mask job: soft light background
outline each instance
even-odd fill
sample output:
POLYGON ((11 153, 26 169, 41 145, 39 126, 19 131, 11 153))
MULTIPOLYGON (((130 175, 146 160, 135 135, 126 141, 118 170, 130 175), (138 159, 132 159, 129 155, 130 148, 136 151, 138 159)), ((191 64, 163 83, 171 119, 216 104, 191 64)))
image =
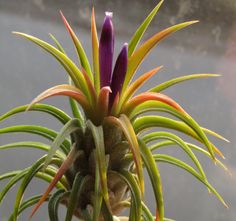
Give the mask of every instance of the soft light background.
MULTIPOLYGON (((192 177, 179 169, 166 165, 160 165, 163 180, 166 216, 181 221, 235 221, 236 213, 236 118, 236 20, 236 0, 213 0, 209 1, 199 0, 166 0, 160 11, 152 23, 144 39, 165 27, 187 20, 200 19, 200 23, 179 32, 161 43, 151 54, 140 70, 139 74, 159 65, 164 65, 163 70, 153 79, 149 83, 149 87, 168 79, 185 74, 200 73, 220 73, 223 77, 208 79, 196 80, 179 85, 167 90, 165 93, 173 97, 203 126, 212 129, 228 138, 232 142, 228 144, 212 138, 215 143, 224 153, 226 158, 225 162, 232 173, 232 177, 216 166, 204 156, 200 156, 204 167, 210 181, 222 195, 229 205, 230 209, 225 209, 218 200, 207 192, 206 188, 192 177)), ((71 56, 75 57, 71 41, 63 26, 58 12, 61 8, 65 15, 73 25, 89 55, 91 50, 90 46, 89 23, 92 0, 24 0, 0 0, 0 115, 11 108, 28 103, 38 94, 49 87, 66 82, 67 78, 63 70, 56 61, 43 51, 29 42, 12 35, 11 31, 20 31, 28 33, 49 41, 48 33, 54 34, 62 43, 71 56)), ((114 12, 114 22, 116 33, 116 49, 119 49, 123 42, 128 41, 137 27, 158 1, 150 0, 123 0, 115 1, 95 0, 96 15, 99 27, 103 21, 104 11, 109 10, 114 12)), ((27 149, 21 150, 0 151, 0 173, 29 166, 44 152, 27 149)), ((0 124, 0 128, 8 125, 25 124, 39 124, 58 130, 62 125, 46 115, 38 113, 23 113, 0 124)), ((5 221, 12 209, 17 185, 15 189, 8 194, 0 208, 0 220, 5 221)), ((0 145, 13 141, 26 140, 39 140, 40 138, 23 134, 11 134, 7 135, 0 135, 0 145)), ((34 193, 41 193, 47 184, 34 180, 25 195, 25 199, 34 193)), ((56 98, 48 101, 69 112, 67 99, 56 98)), ((46 204, 31 221, 48 220, 46 204)), ((175 148, 170 148, 167 152, 186 160, 184 154, 175 148)), ((146 200, 154 211, 153 194, 147 189, 146 200)), ((19 220, 28 220, 29 209, 19 220)), ((0 183, 0 191, 3 186, 5 181, 0 183)))

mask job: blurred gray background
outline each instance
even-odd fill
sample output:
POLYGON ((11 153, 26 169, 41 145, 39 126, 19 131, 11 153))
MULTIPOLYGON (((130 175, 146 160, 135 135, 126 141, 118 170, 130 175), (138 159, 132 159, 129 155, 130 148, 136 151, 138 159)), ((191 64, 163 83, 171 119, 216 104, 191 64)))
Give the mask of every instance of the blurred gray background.
MULTIPOLYGON (((141 67, 138 75, 159 65, 165 65, 157 76, 146 85, 150 87, 173 77, 195 73, 220 73, 223 77, 198 80, 187 82, 169 89, 165 93, 173 97, 203 126, 215 130, 229 139, 232 143, 225 143, 211 137, 210 138, 223 152, 226 158, 225 163, 232 173, 232 177, 203 156, 199 156, 210 181, 224 198, 229 205, 229 209, 224 208, 215 196, 210 195, 205 187, 194 178, 180 169, 165 165, 160 165, 164 189, 165 206, 166 216, 179 221, 236 221, 236 144, 236 105, 235 101, 236 95, 236 0, 213 0, 209 1, 199 0, 166 0, 143 39, 145 39, 165 27, 188 20, 199 19, 200 23, 179 32, 164 41, 155 48, 141 67)), ((39 93, 50 87, 68 81, 64 71, 56 61, 43 51, 31 43, 12 35, 10 31, 20 31, 31 34, 51 42, 47 33, 53 33, 63 45, 68 53, 76 59, 72 44, 59 16, 60 8, 73 26, 80 38, 87 53, 91 55, 89 28, 89 23, 92 1, 80 0, 20 0, 0 0, 0 115, 11 108, 28 103, 39 93)), ((122 0, 116 1, 94 0, 99 31, 104 17, 104 11, 114 11, 113 19, 116 33, 116 52, 124 42, 128 42, 132 34, 145 17, 158 2, 153 0, 122 0)), ((0 151, 0 173, 22 168, 31 165, 43 152, 27 149, 0 151)), ((0 128, 11 125, 22 124, 37 124, 47 126, 58 131, 62 127, 58 122, 45 114, 35 113, 23 113, 0 123, 0 128)), ((5 221, 12 209, 17 186, 7 196, 0 208, 0 220, 5 221)), ((27 140, 40 140, 40 137, 21 134, 12 134, 8 135, 0 135, 0 145, 14 141, 27 140)), ((34 193, 41 193, 45 188, 47 184, 34 180, 25 194, 25 199, 34 193)), ((47 101, 70 113, 67 98, 54 98, 47 101)), ((48 220, 47 215, 47 207, 43 206, 32 221, 48 220)), ((153 211, 155 206, 151 189, 147 189, 146 200, 153 211)), ((186 161, 184 154, 176 148, 170 148, 167 152, 186 161)), ((29 209, 18 220, 28 220, 29 209)), ((0 190, 6 182, 6 181, 0 183, 0 190)), ((61 211, 63 217, 64 208, 61 211)))

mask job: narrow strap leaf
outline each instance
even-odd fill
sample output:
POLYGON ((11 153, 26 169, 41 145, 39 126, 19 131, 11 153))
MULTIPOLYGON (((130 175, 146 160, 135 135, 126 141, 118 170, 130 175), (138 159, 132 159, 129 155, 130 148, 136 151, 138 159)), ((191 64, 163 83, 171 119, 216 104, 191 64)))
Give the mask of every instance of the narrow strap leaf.
POLYGON ((162 162, 171 164, 181 168, 185 170, 191 174, 201 182, 207 186, 205 187, 208 187, 212 193, 214 193, 217 197, 222 203, 224 206, 228 208, 228 207, 224 200, 223 199, 213 187, 205 180, 190 166, 182 161, 175 158, 171 156, 162 154, 155 154, 153 156, 157 162, 162 162))
POLYGON ((58 50, 64 54, 66 54, 65 51, 62 46, 56 38, 55 36, 50 33, 49 34, 49 35, 55 44, 58 50))
POLYGON ((60 12, 61 16, 66 28, 70 35, 74 43, 74 45, 76 49, 81 65, 86 71, 88 74, 89 78, 93 81, 93 77, 89 62, 85 52, 80 41, 79 40, 71 27, 63 14, 61 10, 60 12))
MULTIPOLYGON (((78 108, 78 103, 73 98, 69 98, 69 101, 73 116, 81 121, 82 124, 84 124, 84 118, 81 112, 79 106, 78 108)), ((69 84, 72 85, 73 85, 73 83, 70 77, 69 78, 69 84)))
POLYGON ((71 120, 67 122, 58 134, 54 141, 53 142, 49 151, 46 159, 44 165, 44 170, 48 165, 49 163, 56 152, 58 148, 59 148, 66 138, 67 137, 71 135, 72 133, 80 130, 80 131, 82 130, 82 126, 80 121, 77 119, 71 119, 71 120))
MULTIPOLYGON (((38 199, 42 196, 41 195, 37 195, 35 196, 34 196, 24 201, 21 205, 19 209, 18 214, 19 215, 27 209, 36 203, 37 203, 38 199)), ((8 221, 12 221, 13 217, 13 214, 11 214, 8 220, 8 221)), ((45 200, 48 201, 51 195, 45 200)))
POLYGON ((74 211, 76 207, 77 203, 79 189, 81 185, 81 182, 83 177, 80 173, 76 173, 78 174, 76 175, 74 180, 73 183, 71 191, 69 198, 67 207, 67 211, 65 221, 71 221, 73 216, 74 211))
POLYGON ((133 214, 135 219, 129 221, 134 221, 141 220, 142 207, 141 192, 138 184, 133 175, 129 172, 125 170, 122 170, 118 172, 113 171, 109 171, 109 173, 112 173, 119 177, 126 182, 131 192, 132 200, 135 210, 135 214, 133 214))
POLYGON ((16 176, 17 174, 21 172, 21 170, 14 170, 16 171, 11 171, 0 175, 0 181, 3 180, 16 176))
MULTIPOLYGON (((34 148, 46 151, 49 151, 50 147, 49 145, 39 142, 30 141, 26 141, 24 142, 17 142, 4 145, 2 145, 0 146, 0 150, 10 149, 15 148, 34 148)), ((65 157, 65 154, 64 154, 59 150, 57 150, 56 155, 58 157, 62 159, 66 158, 65 157)))
POLYGON ((94 139, 95 147, 96 145, 95 156, 96 156, 99 168, 100 179, 101 183, 101 188, 104 199, 109 209, 110 209, 109 199, 107 181, 107 170, 106 161, 105 150, 104 137, 102 125, 97 127, 90 121, 87 122, 87 123, 88 129, 89 127, 91 131, 94 139))
POLYGON ((96 151, 93 151, 94 157, 96 161, 95 176, 95 194, 94 198, 93 213, 93 221, 99 221, 100 211, 101 213, 102 201, 102 196, 100 182, 101 184, 100 177, 99 168, 99 164, 98 157, 96 157, 95 152, 96 151))
POLYGON ((148 91, 154 92, 158 92, 158 93, 176 84, 181 83, 188 80, 203 78, 213 77, 217 77, 221 75, 215 74, 209 74, 205 73, 207 74, 195 74, 183 76, 176 78, 170 80, 162 83, 151 89, 148 91))
POLYGON ((139 140, 141 154, 143 159, 144 164, 147 169, 147 171, 151 180, 152 186, 153 189, 156 202, 156 208, 157 212, 156 216, 156 220, 162 221, 164 218, 164 204, 162 187, 160 174, 159 171, 152 154, 150 150, 148 149, 143 141, 139 140))
POLYGON ((74 99, 82 106, 86 113, 88 112, 89 113, 91 112, 91 108, 87 98, 85 96, 80 90, 75 87, 71 85, 65 84, 61 85, 58 85, 48 89, 43 92, 36 97, 29 105, 27 109, 28 110, 35 104, 47 98, 60 95, 62 96, 66 96, 70 97, 74 99))
MULTIPOLYGON (((30 111, 35 111, 44 112, 49 114, 57 118, 60 122, 64 124, 67 122, 71 119, 66 113, 59 109, 53 106, 45 104, 36 104, 32 107, 31 107, 30 111)), ((0 117, 0 121, 1 121, 5 120, 11 116, 15 115, 16 114, 21 113, 26 111, 28 107, 28 105, 23 105, 25 106, 20 106, 12 109, 6 113, 1 116, 0 117)))
MULTIPOLYGON (((22 200, 25 190, 32 179, 37 173, 43 167, 46 156, 45 156, 37 160, 29 169, 24 176, 24 177, 19 188, 18 189, 16 196, 15 202, 13 210, 13 221, 17 221, 17 218, 20 205, 22 201, 22 200)), ((53 159, 52 160, 53 162, 53 159)))
POLYGON ((186 113, 182 107, 175 101, 171 98, 163 94, 159 93, 147 92, 143 92, 145 93, 142 93, 129 100, 123 107, 121 111, 121 112, 127 114, 125 115, 130 115, 130 114, 134 108, 143 103, 147 101, 153 100, 154 101, 158 101, 168 105, 175 109, 179 112, 186 114, 186 113))
POLYGON ((58 212, 58 208, 59 204, 63 197, 64 197, 69 194, 69 192, 65 192, 65 190, 60 189, 58 190, 53 194, 52 195, 49 200, 48 205, 48 212, 50 221, 59 221, 58 212))
POLYGON ((121 99, 119 103, 119 107, 123 107, 122 106, 125 102, 129 100, 130 96, 131 98, 135 92, 149 79, 159 71, 162 67, 163 66, 158 66, 160 67, 155 68, 148 72, 147 72, 139 77, 139 78, 132 83, 124 93, 124 94, 121 99))
MULTIPOLYGON (((55 186, 57 183, 62 177, 69 168, 76 158, 78 153, 76 145, 74 144, 71 150, 66 159, 62 164, 51 182, 43 195, 39 201, 33 209, 32 212, 30 216, 32 219, 32 217, 36 212, 45 200, 49 194, 55 186)), ((45 165, 45 163, 43 166, 44 169, 45 165)), ((45 160, 46 162, 46 159, 45 160)))
POLYGON ((152 132, 142 137, 142 140, 146 143, 147 143, 151 142, 155 140, 162 139, 170 140, 174 142, 186 152, 184 153, 188 153, 187 154, 191 159, 195 165, 198 169, 202 177, 207 180, 205 173, 198 159, 195 155, 191 149, 181 138, 176 135, 172 133, 166 132, 152 132))
POLYGON ((94 80, 94 84, 97 94, 99 94, 100 90, 100 76, 99 59, 99 45, 97 31, 96 25, 95 14, 94 8, 92 8, 91 23, 91 30, 92 48, 93 64, 94 80))
POLYGON ((86 83, 82 73, 81 72, 71 59, 69 59, 66 55, 56 48, 46 42, 39 39, 33 36, 18 32, 13 32, 13 34, 15 34, 25 38, 31 41, 41 47, 49 53, 59 61, 68 73, 72 79, 76 87, 80 88, 86 95, 88 95, 88 91, 86 83))
POLYGON ((186 22, 175 25, 164 30, 156 34, 149 39, 140 46, 133 54, 129 59, 128 66, 128 68, 123 86, 123 88, 122 95, 127 86, 134 75, 138 67, 150 51, 152 49, 163 39, 173 33, 181 29, 193 24, 197 22, 198 21, 189 21, 191 22, 186 22))
POLYGON ((213 159, 215 160, 214 151, 214 147, 208 140, 205 134, 204 136, 205 140, 202 140, 202 137, 199 137, 199 134, 198 134, 194 131, 187 125, 183 122, 178 121, 168 118, 160 116, 144 116, 146 117, 141 117, 136 119, 133 124, 136 132, 138 133, 146 129, 153 127, 162 127, 179 131, 185 134, 190 136, 199 141, 204 143, 206 146, 213 159))
POLYGON ((164 0, 161 0, 157 5, 145 19, 141 25, 139 27, 131 39, 129 43, 129 49, 128 53, 129 57, 132 55, 135 49, 142 37, 149 25, 152 20, 156 14, 162 4, 164 0))
POLYGON ((122 114, 120 118, 112 117, 111 116, 107 118, 107 120, 112 122, 118 126, 122 129, 124 134, 126 138, 129 143, 130 147, 134 160, 135 165, 137 170, 138 180, 139 178, 139 184, 141 189, 141 193, 144 194, 144 189, 145 189, 144 185, 144 181, 142 164, 141 153, 140 155, 139 145, 137 139, 136 134, 132 125, 127 116, 122 114))
MULTIPOLYGON (((15 126, 12 126, 5 128, 0 129, 0 134, 13 133, 19 133, 19 132, 36 134, 44 137, 52 141, 55 139, 58 134, 54 131, 45 127, 33 125, 19 125, 15 126)), ((60 146, 64 153, 67 154, 70 148, 70 142, 69 140, 65 140, 60 146)))
MULTIPOLYGON (((149 147, 150 151, 152 152, 156 150, 157 149, 164 147, 170 147, 176 144, 175 142, 168 140, 166 141, 164 141, 156 143, 150 146, 149 147)), ((195 150, 202 153, 208 157, 211 158, 211 156, 208 151, 204 150, 203 148, 191 143, 186 143, 188 146, 194 150, 195 150)), ((219 159, 216 158, 216 163, 231 175, 231 174, 226 165, 222 163, 219 159)))

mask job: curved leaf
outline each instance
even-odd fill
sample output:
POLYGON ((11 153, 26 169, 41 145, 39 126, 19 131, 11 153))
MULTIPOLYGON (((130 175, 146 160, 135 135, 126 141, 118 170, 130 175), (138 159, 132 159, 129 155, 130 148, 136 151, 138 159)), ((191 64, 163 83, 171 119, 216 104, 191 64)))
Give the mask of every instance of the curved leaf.
POLYGON ((164 0, 161 0, 157 5, 145 19, 143 22, 136 31, 132 38, 131 39, 129 43, 129 49, 128 53, 129 57, 132 55, 136 47, 140 41, 142 37, 149 25, 152 20, 156 14, 162 4, 164 0))
POLYGON ((83 108, 85 112, 89 114, 91 111, 91 107, 87 99, 81 91, 75 87, 71 85, 63 84, 65 85, 58 85, 48 89, 43 92, 36 97, 29 105, 27 109, 28 110, 35 104, 47 98, 60 95, 63 96, 67 96, 72 98, 76 100, 83 108))
POLYGON ((164 219, 164 210, 163 193, 162 188, 161 179, 160 175, 159 170, 156 164, 152 154, 150 150, 148 149, 143 141, 139 140, 141 154, 146 168, 149 175, 154 193, 156 202, 156 220, 161 221, 164 219))
MULTIPOLYGON (((45 127, 33 125, 19 125, 15 126, 12 126, 5 128, 0 129, 0 134, 13 133, 19 133, 19 132, 36 134, 44 137, 52 141, 55 139, 58 134, 54 131, 45 127)), ((69 140, 65 140, 60 147, 62 147, 61 148, 66 155, 69 151, 70 147, 70 142, 69 140)))
POLYGON ((14 32, 12 33, 22 37, 23 37, 31 41, 41 47, 49 53, 59 61, 68 73, 72 79, 75 85, 82 90, 85 95, 88 95, 88 91, 86 83, 84 78, 81 72, 71 59, 70 59, 63 53, 62 52, 46 42, 39 39, 33 36, 18 32, 14 32))
POLYGON ((128 66, 128 68, 123 86, 123 88, 122 93, 123 93, 136 71, 138 67, 150 51, 153 48, 163 39, 173 33, 179 30, 195 23, 199 21, 189 21, 191 22, 186 22, 179 24, 175 25, 164 30, 156 34, 149 39, 140 46, 133 54, 129 59, 128 66))
MULTIPOLYGON (((14 148, 34 148, 46 151, 49 151, 50 147, 49 145, 39 142, 27 141, 26 141, 24 142, 17 142, 4 145, 2 145, 0 146, 0 150, 2 150, 14 148)), ((60 158, 64 159, 65 157, 65 153, 64 155, 61 151, 57 150, 56 155, 60 158)))
POLYGON ((198 169, 202 177, 207 180, 206 176, 204 172, 200 163, 195 155, 189 146, 180 138, 174 134, 167 132, 152 132, 142 137, 142 140, 146 143, 152 142, 152 141, 161 139, 170 140, 174 142, 185 151, 192 160, 193 161, 195 165, 198 169))
POLYGON ((82 176, 80 173, 76 173, 78 174, 76 175, 74 180, 73 183, 69 199, 68 201, 67 210, 65 221, 71 221, 73 216, 74 211, 76 207, 76 205, 78 198, 78 193, 81 183, 83 177, 82 176))
MULTIPOLYGON (((66 113, 59 109, 53 106, 45 104, 36 104, 32 107, 31 107, 30 111, 38 111, 47 113, 57 118, 60 122, 64 124, 68 122, 71 119, 66 113)), ((28 106, 29 105, 23 105, 25 106, 20 106, 12 109, 1 116, 0 117, 0 121, 1 121, 5 120, 11 116, 15 115, 15 114, 24 112, 27 110, 28 106)))
POLYGON ((133 124, 136 132, 138 133, 146 129, 153 127, 162 127, 179 131, 185 134, 190 136, 199 141, 204 143, 206 146, 213 159, 215 160, 214 151, 214 146, 210 143, 205 135, 202 137, 201 137, 190 127, 183 122, 178 121, 168 118, 160 116, 144 116, 146 117, 141 117, 135 120, 133 124), (204 137, 204 141, 203 139, 204 137))
MULTIPOLYGON (((74 161, 78 155, 78 153, 76 145, 74 144, 71 150, 66 159, 61 165, 56 174, 43 195, 39 201, 35 206, 33 209, 31 214, 30 217, 32 217, 42 204, 45 200, 49 194, 55 186, 57 183, 62 177, 74 161)), ((44 161, 46 162, 48 155, 44 161)), ((44 162, 43 168, 45 168, 45 164, 44 162)))
POLYGON ((103 127, 101 126, 96 127, 91 121, 88 121, 87 124, 88 128, 91 130, 96 148, 95 151, 96 160, 98 163, 100 178, 101 184, 101 188, 104 199, 106 204, 108 208, 110 208, 109 199, 108 189, 107 182, 107 169, 106 162, 105 147, 104 140, 103 127))
POLYGON ((58 214, 58 207, 60 202, 65 195, 66 193, 66 195, 70 192, 65 192, 65 190, 61 189, 57 190, 54 194, 53 193, 49 200, 48 205, 48 212, 50 220, 51 221, 59 221, 58 214))
POLYGON ((68 31, 74 43, 74 45, 76 49, 81 65, 86 71, 88 74, 89 78, 93 81, 93 77, 89 62, 85 52, 83 48, 81 43, 72 29, 62 12, 61 10, 60 12, 61 16, 66 28, 68 31))
POLYGON ((188 80, 203 78, 213 77, 217 77, 221 75, 215 74, 191 74, 193 75, 180 76, 182 77, 175 78, 168 81, 164 82, 149 90, 149 91, 154 92, 158 92, 158 93, 176 84, 181 83, 188 80))
POLYGON ((67 122, 58 134, 54 141, 53 142, 49 151, 46 159, 44 165, 44 169, 46 168, 53 157, 57 150, 68 136, 72 134, 72 133, 83 129, 81 123, 78 119, 71 119, 71 120, 67 122))
POLYGON ((157 162, 162 162, 171 164, 181 168, 185 170, 191 174, 201 182, 207 186, 205 187, 208 187, 212 193, 214 193, 217 197, 222 203, 224 206, 228 208, 227 204, 225 203, 223 199, 213 187, 205 180, 190 166, 182 161, 175 158, 174 157, 162 154, 155 154, 153 156, 157 162))
MULTIPOLYGON (((130 221, 134 221, 141 220, 142 206, 141 194, 139 186, 136 181, 133 175, 129 172, 125 170, 122 170, 118 172, 113 171, 109 171, 109 173, 112 173, 119 177, 126 182, 131 192, 132 199, 135 210, 134 216, 134 220, 130 220, 130 221)), ((131 204, 132 206, 132 203, 131 204)))
MULTIPOLYGON (((150 150, 153 151, 160 148, 165 147, 170 147, 176 144, 176 143, 170 140, 166 140, 168 141, 164 141, 156 143, 150 146, 149 147, 150 150)), ((210 158, 211 158, 211 156, 208 151, 204 150, 203 148, 191 143, 186 143, 186 145, 187 145, 192 149, 202 153, 210 158)), ((229 170, 228 169, 225 164, 224 164, 219 160, 216 157, 216 163, 226 171, 230 174, 229 170)))
POLYGON ((124 93, 124 94, 121 99, 120 101, 120 105, 118 106, 122 106, 122 104, 126 102, 130 97, 132 97, 135 92, 150 78, 159 71, 162 67, 163 66, 160 66, 156 68, 151 70, 152 71, 147 72, 139 77, 139 78, 132 83, 124 93))
POLYGON ((142 159, 140 153, 139 146, 135 132, 133 127, 130 121, 127 117, 127 116, 122 114, 120 118, 112 117, 113 116, 107 117, 107 120, 112 122, 116 125, 120 127, 123 131, 124 134, 126 138, 129 143, 130 147, 134 160, 135 165, 137 170, 137 174, 138 176, 141 193, 144 194, 144 189, 145 189, 144 185, 144 181, 142 163, 142 159))
POLYGON ((130 115, 130 114, 134 108, 135 108, 139 105, 147 101, 153 100, 154 101, 158 101, 168 105, 172 107, 178 111, 184 114, 187 114, 179 104, 169 97, 163 94, 150 92, 145 92, 143 93, 142 93, 129 100, 124 106, 121 111, 121 112, 127 114, 125 115, 130 115))

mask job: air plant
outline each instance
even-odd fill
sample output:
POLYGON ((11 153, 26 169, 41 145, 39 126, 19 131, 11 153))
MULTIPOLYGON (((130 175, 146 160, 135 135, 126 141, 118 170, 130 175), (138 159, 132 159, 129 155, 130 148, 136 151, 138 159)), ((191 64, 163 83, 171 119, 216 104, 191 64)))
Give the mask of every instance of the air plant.
POLYGON ((166 163, 182 168, 199 180, 226 206, 225 202, 209 182, 199 161, 194 152, 199 152, 207 156, 215 163, 227 170, 225 166, 217 157, 223 157, 221 151, 208 139, 208 135, 212 135, 221 139, 227 140, 220 135, 208 129, 202 127, 175 101, 162 92, 170 86, 193 79, 219 76, 215 74, 196 74, 174 78, 137 95, 136 91, 163 67, 159 66, 145 73, 132 82, 132 79, 140 65, 151 50, 163 39, 175 32, 196 23, 197 21, 184 22, 170 27, 154 35, 139 45, 141 38, 163 2, 161 0, 139 27, 129 42, 124 44, 117 58, 113 68, 113 60, 115 39, 111 12, 106 13, 101 32, 100 39, 98 39, 94 10, 91 12, 92 66, 89 62, 82 45, 61 11, 62 19, 75 47, 80 65, 76 65, 67 55, 62 46, 54 36, 50 34, 55 46, 30 35, 18 32, 13 33, 35 43, 53 56, 62 65, 69 77, 69 83, 55 86, 45 91, 38 96, 28 105, 17 107, 2 115, 0 122, 16 114, 26 111, 39 111, 53 116, 64 125, 59 133, 45 127, 34 125, 22 125, 12 126, 0 129, 0 134, 20 132, 33 133, 48 139, 53 142, 50 146, 41 142, 26 141, 22 142, 17 142, 0 146, 1 150, 6 149, 26 147, 44 150, 46 154, 29 167, 22 170, 9 172, 0 176, 0 180, 10 179, 0 192, 0 202, 2 202, 7 193, 17 182, 21 182, 16 195, 13 212, 9 217, 9 221, 16 221, 18 217, 26 208, 33 206, 31 218, 43 203, 48 200, 48 212, 51 221, 58 221, 58 205, 62 204, 68 207, 64 221, 70 221, 74 215, 81 220, 89 221, 112 220, 123 220, 118 216, 125 208, 129 208, 129 216, 125 219, 132 221, 147 220, 166 221, 171 219, 164 218, 164 206, 161 177, 158 168, 158 163, 166 163), (49 183, 48 189, 41 195, 37 195, 24 201, 23 196, 29 184, 35 176, 49 183), (69 97, 72 113, 72 117, 56 107, 51 105, 39 103, 45 99, 57 95, 69 97), (144 202, 145 196, 145 184, 143 174, 145 168, 150 179, 155 200, 156 208, 156 213, 152 214, 144 202), (184 151, 192 161, 192 166, 172 156, 158 153, 159 149, 176 145, 184 151), (178 135, 165 129, 180 132, 195 139, 200 145, 187 142, 178 135), (160 115, 165 112, 170 117, 160 115), (165 130, 156 130, 160 128, 165 130))

